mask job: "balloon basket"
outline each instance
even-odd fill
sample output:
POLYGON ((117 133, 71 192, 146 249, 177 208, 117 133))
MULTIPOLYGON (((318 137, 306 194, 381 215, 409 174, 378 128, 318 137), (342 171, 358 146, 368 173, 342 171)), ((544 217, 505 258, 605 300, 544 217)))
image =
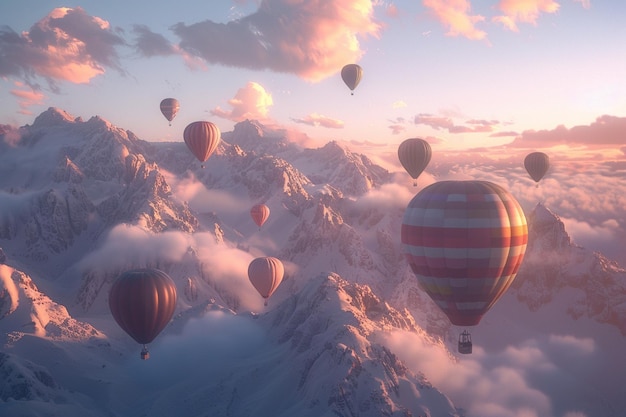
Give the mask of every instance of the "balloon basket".
POLYGON ((146 346, 144 346, 141 351, 140 356, 142 360, 146 360, 150 358, 149 352, 146 346))

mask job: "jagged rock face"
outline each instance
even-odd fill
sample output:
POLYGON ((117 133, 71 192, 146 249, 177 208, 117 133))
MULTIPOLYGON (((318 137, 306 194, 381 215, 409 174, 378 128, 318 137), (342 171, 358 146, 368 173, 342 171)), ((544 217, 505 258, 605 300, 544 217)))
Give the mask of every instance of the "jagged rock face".
POLYGON ((414 374, 388 349, 374 341, 377 331, 393 329, 418 330, 410 315, 398 312, 373 294, 368 287, 351 284, 335 274, 324 274, 312 279, 302 291, 290 297, 274 310, 258 318, 259 325, 265 328, 280 352, 279 357, 265 355, 256 359, 254 367, 245 371, 245 377, 236 372, 215 384, 204 395, 218 395, 231 401, 210 404, 209 412, 218 415, 244 415, 253 409, 255 414, 285 417, 296 414, 304 417, 340 415, 365 417, 434 415, 428 408, 435 403, 431 398, 438 398, 440 403, 449 404, 436 410, 444 415, 457 416, 457 412, 443 395, 435 389, 423 376, 414 374), (260 396, 253 394, 262 386, 266 395, 260 396))
POLYGON ((542 205, 538 204, 528 217, 529 231, 529 241, 525 258, 517 277, 512 286, 517 298, 534 311, 551 301, 559 290, 567 287, 581 290, 581 297, 576 305, 570 308, 569 314, 575 318, 585 315, 600 322, 608 323, 616 326, 626 335, 626 271, 613 262, 609 261, 602 255, 573 244, 560 218, 542 205))
POLYGON ((16 209, 11 213, 0 218, 0 238, 7 239, 21 239, 25 247, 20 251, 19 256, 34 260, 47 260, 50 253, 57 254, 69 248, 80 234, 88 228, 95 208, 80 186, 71 185, 66 188, 50 189, 33 197, 20 209, 16 209))
POLYGON ((314 184, 328 184, 338 189, 345 195, 354 196, 361 195, 373 188, 389 181, 391 176, 389 172, 373 163, 364 155, 356 154, 340 146, 337 142, 332 141, 319 149, 306 149, 298 159, 310 159, 315 169, 310 171, 303 171, 314 184))
POLYGON ((29 361, 22 361, 14 355, 0 352, 0 400, 5 401, 27 401, 31 400, 48 401, 56 401, 60 399, 50 395, 51 390, 53 392, 58 389, 58 384, 45 368, 37 365, 29 361))

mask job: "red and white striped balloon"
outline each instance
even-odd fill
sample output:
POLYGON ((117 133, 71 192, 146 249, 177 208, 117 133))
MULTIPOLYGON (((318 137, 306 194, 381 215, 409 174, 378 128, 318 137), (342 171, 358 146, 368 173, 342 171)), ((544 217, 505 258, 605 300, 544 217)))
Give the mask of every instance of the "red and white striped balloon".
POLYGON ((219 128, 211 122, 205 121, 196 121, 188 125, 185 129, 183 133, 184 140, 189 149, 200 162, 205 162, 216 149, 221 139, 221 136, 219 128))
POLYGON ((527 223, 523 210, 515 198, 502 187, 487 181, 441 181, 424 188, 410 202, 405 212, 401 229, 401 238, 406 258, 420 285, 448 317, 453 325, 472 326, 478 324, 482 317, 510 287, 524 258, 528 237, 527 223))

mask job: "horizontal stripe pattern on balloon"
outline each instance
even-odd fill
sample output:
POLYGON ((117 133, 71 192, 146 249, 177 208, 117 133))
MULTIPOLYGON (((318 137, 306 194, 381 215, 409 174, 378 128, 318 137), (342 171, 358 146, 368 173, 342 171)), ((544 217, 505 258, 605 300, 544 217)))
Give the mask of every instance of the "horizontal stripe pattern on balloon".
POLYGON ((526 219, 520 205, 514 197, 500 186, 486 181, 442 181, 428 186, 415 196, 406 209, 401 230, 401 239, 406 258, 420 285, 455 325, 475 325, 511 284, 523 260, 528 238, 526 219))

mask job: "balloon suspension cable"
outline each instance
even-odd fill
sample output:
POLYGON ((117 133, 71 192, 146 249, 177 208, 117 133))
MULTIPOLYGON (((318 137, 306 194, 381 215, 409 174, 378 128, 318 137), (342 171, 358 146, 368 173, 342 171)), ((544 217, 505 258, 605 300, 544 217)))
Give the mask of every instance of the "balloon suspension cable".
POLYGON ((413 186, 416 187, 417 187, 417 180, 414 180, 413 182, 413 186))
POLYGON ((145 360, 149 359, 149 352, 146 344, 144 344, 141 351, 140 356, 142 360, 145 360))

